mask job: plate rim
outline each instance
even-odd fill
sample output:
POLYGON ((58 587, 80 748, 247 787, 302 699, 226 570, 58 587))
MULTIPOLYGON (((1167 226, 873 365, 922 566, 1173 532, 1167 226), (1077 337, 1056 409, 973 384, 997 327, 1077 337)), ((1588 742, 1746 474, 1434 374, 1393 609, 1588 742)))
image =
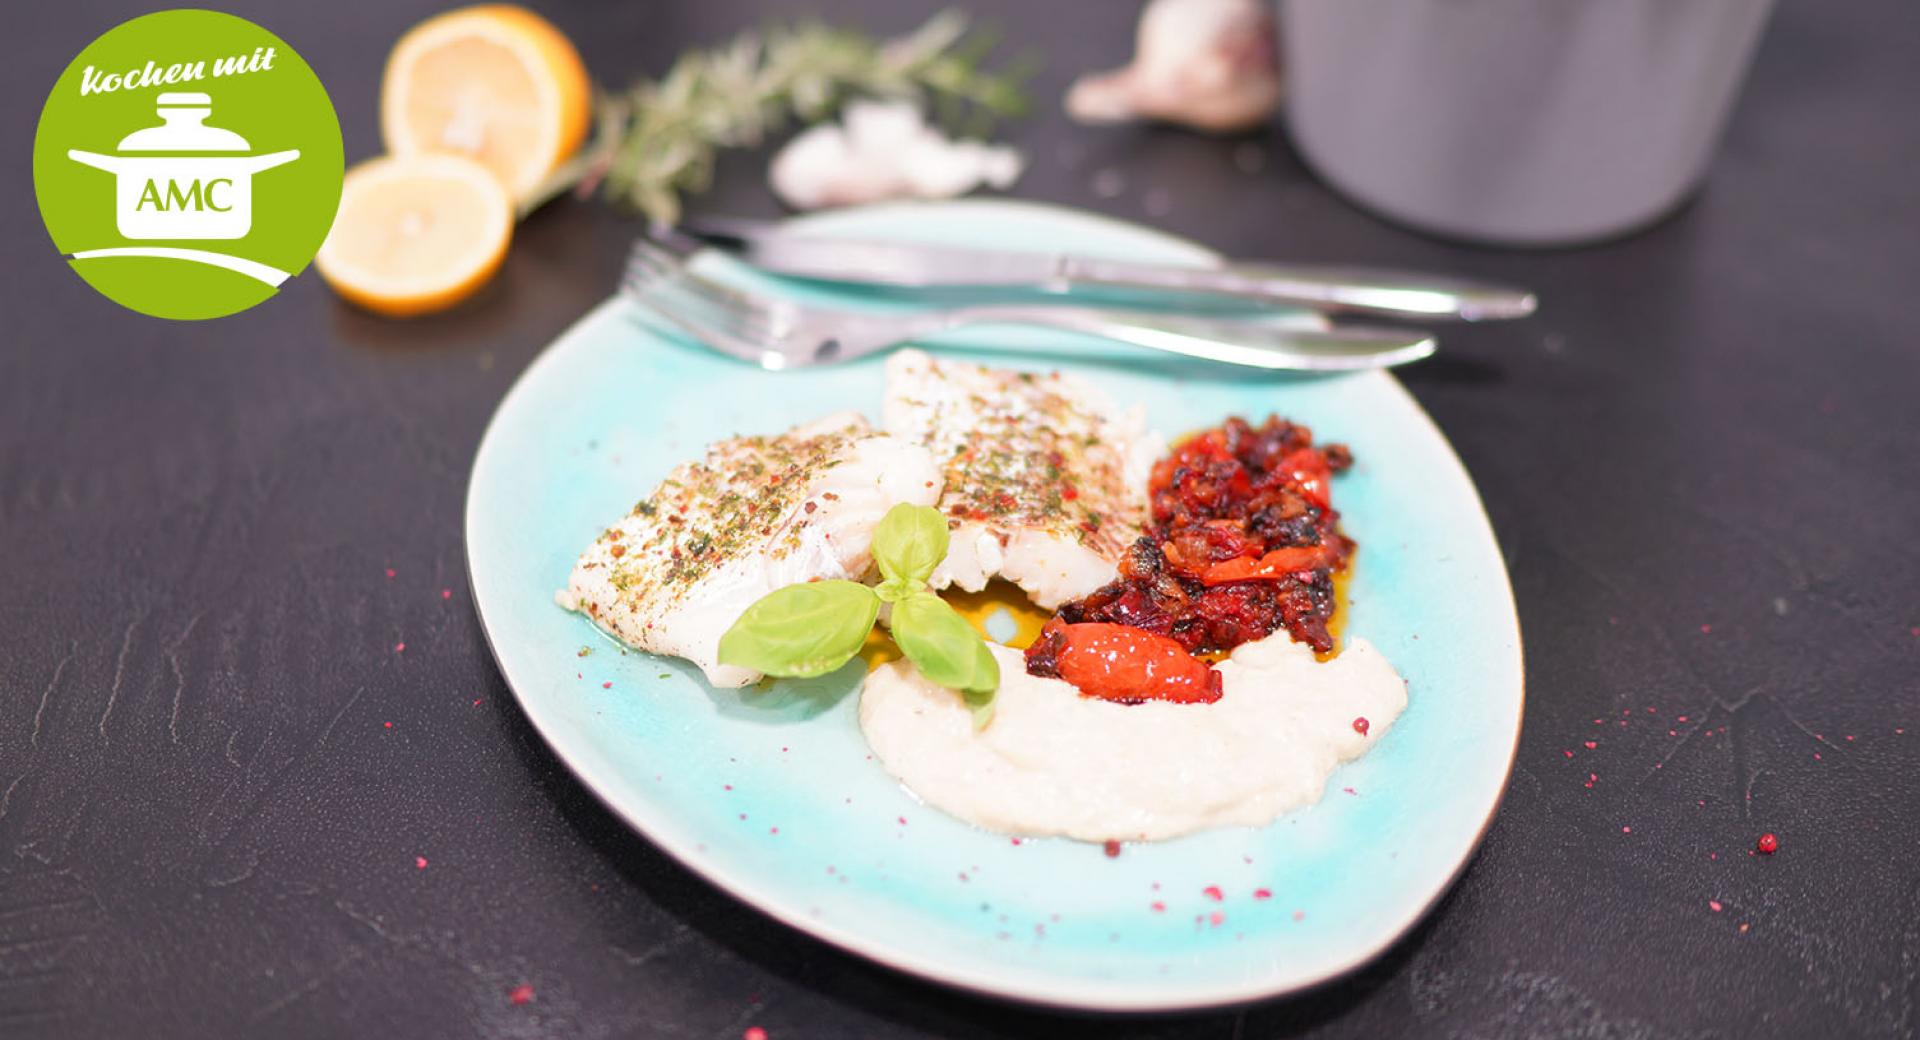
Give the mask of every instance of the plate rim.
MULTIPOLYGON (((570 323, 519 374, 490 414, 474 454, 462 508, 463 558, 476 618, 492 661, 525 718, 565 769, 604 807, 676 863, 750 909, 841 950, 898 972, 978 996, 1052 1009, 1110 1015, 1196 1011, 1243 1005, 1309 991, 1352 973, 1377 959, 1414 929, 1452 889, 1479 850, 1508 793, 1524 724, 1526 683, 1522 634, 1510 572, 1477 484, 1448 437, 1405 386, 1385 369, 1361 374, 1358 378, 1379 377, 1426 426, 1470 490, 1482 537, 1499 567, 1500 589, 1511 628, 1516 699, 1513 730, 1498 784, 1483 819, 1443 878, 1406 917, 1377 942, 1346 957, 1274 984, 1257 981, 1211 987, 1182 986, 1177 993, 1155 993, 1152 981, 1101 982, 1072 986, 1028 986, 949 967, 834 924, 782 908, 778 899, 761 896, 757 886, 661 834, 671 828, 657 827, 617 801, 569 757, 564 744, 523 696, 497 646, 482 603, 474 562, 475 484, 507 408, 557 352, 557 348, 613 311, 632 306, 617 292, 570 323)), ((800 227, 831 223, 850 214, 889 216, 936 208, 1039 212, 1112 228, 1188 251, 1198 258, 1220 261, 1221 254, 1190 239, 1105 214, 1023 199, 969 198, 930 202, 891 202, 791 217, 784 222, 800 227)))

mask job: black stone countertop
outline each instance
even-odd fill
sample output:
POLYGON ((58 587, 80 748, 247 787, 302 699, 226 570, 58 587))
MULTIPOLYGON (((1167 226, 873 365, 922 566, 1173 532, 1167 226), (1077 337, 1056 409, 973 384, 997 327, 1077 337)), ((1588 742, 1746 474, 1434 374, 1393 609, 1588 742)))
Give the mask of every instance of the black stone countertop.
MULTIPOLYGON (((1649 233, 1584 251, 1513 253, 1452 246, 1399 231, 1349 207, 1308 176, 1278 131, 1225 142, 1168 130, 1084 130, 1063 120, 1056 99, 1074 71, 1122 61, 1132 34, 1130 5, 975 3, 1044 59, 1037 114, 1008 132, 1034 159, 1016 194, 1154 223, 1234 254, 1457 270, 1537 287, 1546 305, 1534 321, 1450 331, 1442 356, 1403 375, 1474 473, 1509 561, 1527 642, 1528 715, 1511 788, 1476 860, 1426 921, 1359 974, 1296 999, 1187 1018, 1087 1019, 1000 1005, 901 977, 771 922, 671 862, 597 804, 537 739, 494 669, 464 587, 461 511, 469 466, 487 416, 540 348, 610 290, 636 223, 598 204, 560 201, 524 224, 500 280, 454 314, 397 324, 347 309, 308 273, 263 307, 211 323, 168 323, 119 310, 63 268, 34 211, 27 154, 41 98, 83 43, 144 6, 88 0, 15 9, 0 68, 0 135, 17 157, 0 168, 0 733, 0 1036, 202 1038, 213 1036, 596 1037, 918 1037, 1913 1037, 1920 1021, 1920 308, 1920 5, 1781 3, 1703 195, 1649 233), (1633 717, 1590 752, 1594 718, 1633 717), (1770 859, 1746 853, 1766 830, 1782 843, 1770 859)), ((417 0, 220 4, 264 24, 298 48, 329 85, 354 159, 376 150, 375 92, 386 46, 435 5, 417 0)), ((776 2, 631 3, 541 2, 606 82, 662 70, 675 52, 794 9, 776 2)), ((709 208, 775 214, 751 154, 723 162, 709 208)), ((864 0, 814 5, 822 16, 891 33, 918 23, 934 4, 864 0)))

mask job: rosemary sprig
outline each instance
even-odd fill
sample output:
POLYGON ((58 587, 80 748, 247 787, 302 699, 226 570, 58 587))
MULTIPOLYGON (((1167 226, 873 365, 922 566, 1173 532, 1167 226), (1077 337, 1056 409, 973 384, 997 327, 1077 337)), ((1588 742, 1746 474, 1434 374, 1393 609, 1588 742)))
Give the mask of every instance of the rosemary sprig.
POLYGON ((995 44, 986 34, 970 32, 965 15, 948 9, 906 35, 882 42, 860 31, 808 22, 742 34, 726 46, 684 54, 662 79, 641 81, 600 101, 598 127, 590 145, 555 173, 526 207, 529 211, 571 188, 584 195, 596 191, 659 222, 678 219, 681 195, 707 189, 718 149, 755 146, 794 120, 809 124, 832 116, 847 99, 862 96, 917 98, 929 106, 934 119, 955 130, 981 135, 998 119, 1025 111, 1024 70, 988 71, 980 65, 995 44))

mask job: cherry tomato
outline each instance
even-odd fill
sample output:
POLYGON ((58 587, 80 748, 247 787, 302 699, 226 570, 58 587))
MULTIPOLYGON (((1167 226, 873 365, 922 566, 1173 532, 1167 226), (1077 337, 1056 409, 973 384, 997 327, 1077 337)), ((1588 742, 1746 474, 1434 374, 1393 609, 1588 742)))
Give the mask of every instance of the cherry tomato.
POLYGON ((1055 619, 1046 628, 1058 639, 1056 665, 1059 676, 1079 689, 1083 695, 1126 703, 1159 700, 1181 703, 1212 703, 1222 696, 1221 676, 1207 664, 1192 657, 1173 639, 1128 626, 1108 623, 1066 624, 1055 619))

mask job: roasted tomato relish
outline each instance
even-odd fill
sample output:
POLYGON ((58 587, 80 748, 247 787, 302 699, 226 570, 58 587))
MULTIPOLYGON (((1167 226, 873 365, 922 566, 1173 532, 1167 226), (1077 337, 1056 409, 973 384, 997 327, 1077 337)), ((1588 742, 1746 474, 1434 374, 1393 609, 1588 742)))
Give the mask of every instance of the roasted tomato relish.
POLYGON ((1155 466, 1150 480, 1151 516, 1143 535, 1125 552, 1116 580, 1084 598, 1065 604, 1025 654, 1029 674, 1068 679, 1086 695, 1130 703, 1146 700, 1211 701, 1219 696, 1218 675, 1197 659, 1266 637, 1281 627, 1317 652, 1331 652, 1334 640, 1327 627, 1336 603, 1333 575, 1345 568, 1355 545, 1337 530, 1338 514, 1331 506, 1331 476, 1351 466, 1351 453, 1341 444, 1314 445, 1310 429, 1273 416, 1257 427, 1237 417, 1185 440, 1155 466), (1211 682, 1167 656, 1177 651, 1207 670, 1211 682), (1111 626, 1140 630, 1140 638, 1118 638, 1111 626))

